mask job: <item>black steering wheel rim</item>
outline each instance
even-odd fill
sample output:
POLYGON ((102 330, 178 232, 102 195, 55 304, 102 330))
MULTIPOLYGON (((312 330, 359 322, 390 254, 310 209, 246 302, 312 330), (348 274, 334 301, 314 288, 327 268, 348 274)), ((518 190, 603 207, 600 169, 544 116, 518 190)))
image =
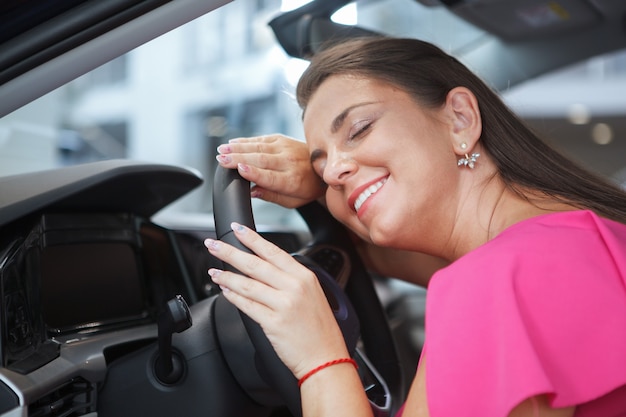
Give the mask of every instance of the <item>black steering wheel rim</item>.
MULTIPOLYGON (((329 228, 324 226, 328 221, 336 222, 328 212, 315 202, 297 209, 313 233, 313 243, 331 241, 347 250, 352 267, 352 272, 344 290, 353 305, 359 320, 368 326, 361 326, 361 339, 370 361, 385 382, 392 398, 390 410, 391 416, 395 413, 404 395, 402 372, 392 335, 385 314, 372 283, 344 228, 338 222, 329 228)), ((216 171, 213 186, 213 208, 217 238, 245 251, 251 252, 237 240, 229 225, 234 221, 256 230, 250 199, 250 183, 241 177, 236 170, 226 169, 220 166, 216 171)), ((244 314, 240 313, 242 321, 259 359, 256 364, 259 372, 264 374, 264 378, 286 404, 292 414, 297 417, 302 416, 300 393, 296 379, 288 368, 282 363, 259 325, 244 314)), ((236 270, 230 266, 225 265, 227 269, 236 270)))

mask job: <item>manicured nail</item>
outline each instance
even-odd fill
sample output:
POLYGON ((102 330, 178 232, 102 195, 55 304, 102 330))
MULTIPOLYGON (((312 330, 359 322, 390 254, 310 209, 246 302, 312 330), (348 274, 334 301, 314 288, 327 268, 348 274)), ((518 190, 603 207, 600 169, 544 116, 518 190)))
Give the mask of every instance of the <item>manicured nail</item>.
POLYGON ((263 194, 262 191, 261 191, 257 189, 253 189, 250 194, 251 198, 261 198, 263 194))
POLYGON ((219 242, 213 239, 207 238, 209 239, 205 239, 204 243, 207 248, 208 249, 212 251, 217 251, 219 248, 219 242))
POLYGON ((242 163, 238 163, 238 169, 243 172, 249 172, 250 168, 248 165, 242 163))
POLYGON ((222 144, 217 147, 217 151, 222 154, 232 153, 232 148, 227 144, 222 144))
POLYGON ((219 287, 224 293, 229 293, 230 289, 222 284, 219 283, 219 278, 223 271, 218 269, 212 268, 208 270, 208 272, 212 279, 214 283, 216 283, 219 287))
POLYGON ((219 163, 223 164, 227 164, 231 162, 232 160, 232 158, 230 156, 226 155, 217 155, 216 158, 219 163))
POLYGON ((231 228, 234 232, 239 233, 244 233, 246 232, 246 228, 242 225, 236 222, 232 222, 231 224, 231 228))
POLYGON ((210 268, 208 271, 209 276, 211 276, 211 278, 215 278, 219 277, 219 276, 222 272, 222 270, 214 268, 210 268))

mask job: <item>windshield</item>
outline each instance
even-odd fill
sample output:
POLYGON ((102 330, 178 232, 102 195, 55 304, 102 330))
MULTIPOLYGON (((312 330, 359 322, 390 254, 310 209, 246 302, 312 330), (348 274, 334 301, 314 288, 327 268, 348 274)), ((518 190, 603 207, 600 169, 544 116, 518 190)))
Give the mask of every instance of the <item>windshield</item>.
MULTIPOLYGON (((148 43, 96 69, 18 110, 0 120, 0 176, 107 159, 124 158, 188 166, 200 171, 206 180, 204 185, 167 209, 172 212, 211 213, 211 179, 216 166, 214 148, 232 138, 278 132, 303 140, 299 110, 293 96, 295 83, 307 62, 288 57, 277 43, 267 23, 289 5, 279 0, 237 0, 148 43)), ((626 107, 619 91, 626 91, 626 54, 622 52, 586 61, 502 91, 503 98, 536 129, 557 146, 595 170, 622 183, 626 183, 626 107)), ((337 21, 361 26, 397 36, 411 36, 429 40, 450 52, 457 53, 491 40, 487 34, 440 7, 428 7, 412 0, 386 0, 347 6, 335 15, 337 21)), ((292 225, 298 221, 291 212, 266 203, 256 202, 255 216, 261 224, 292 225)))

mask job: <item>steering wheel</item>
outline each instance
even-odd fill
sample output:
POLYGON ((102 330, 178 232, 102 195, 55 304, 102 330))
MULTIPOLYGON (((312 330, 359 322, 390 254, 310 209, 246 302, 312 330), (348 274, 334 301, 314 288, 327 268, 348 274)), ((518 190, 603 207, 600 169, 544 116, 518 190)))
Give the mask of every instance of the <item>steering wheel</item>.
MULTIPOLYGON (((315 202, 297 209, 310 229, 313 239, 310 245, 294 257, 315 272, 328 298, 349 350, 359 365, 359 373, 376 416, 393 416, 399 407, 404 395, 401 367, 385 314, 375 291, 372 281, 354 248, 347 232, 322 206, 315 202), (356 348, 359 337, 364 348, 364 352, 356 348)), ((255 401, 268 406, 286 405, 293 416, 302 417, 300 393, 295 377, 279 358, 259 325, 220 296, 215 307, 215 322, 218 338, 226 360, 235 377, 244 389, 255 401)), ((241 177, 236 170, 226 169, 220 166, 216 172, 213 184, 213 208, 217 238, 245 251, 251 252, 236 239, 229 224, 234 221, 256 230, 250 199, 250 183, 241 177)), ((229 265, 225 265, 226 269, 237 271, 229 265)))

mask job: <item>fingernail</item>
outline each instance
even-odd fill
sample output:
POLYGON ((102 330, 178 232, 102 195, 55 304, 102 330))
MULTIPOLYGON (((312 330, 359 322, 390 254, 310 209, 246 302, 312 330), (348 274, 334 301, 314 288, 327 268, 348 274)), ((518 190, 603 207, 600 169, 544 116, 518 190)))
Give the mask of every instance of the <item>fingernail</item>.
POLYGON ((231 228, 234 232, 239 233, 244 233, 246 232, 246 228, 240 224, 236 222, 232 222, 231 224, 231 228))
POLYGON ((249 172, 250 168, 248 165, 240 163, 238 163, 238 169, 243 172, 249 172))
POLYGON ((222 154, 232 153, 232 148, 227 144, 222 144, 217 147, 217 151, 222 154))
POLYGON ((226 155, 217 155, 216 158, 219 163, 226 164, 230 163, 232 160, 232 158, 230 156, 226 155))
POLYGON ((210 268, 208 271, 209 276, 211 276, 211 278, 216 278, 223 272, 219 269, 213 268, 210 268))
POLYGON ((251 198, 261 198, 263 194, 260 190, 255 189, 251 191, 251 198))
POLYGON ((205 239, 204 243, 208 250, 217 251, 219 248, 219 242, 215 240, 208 238, 209 239, 205 239))

